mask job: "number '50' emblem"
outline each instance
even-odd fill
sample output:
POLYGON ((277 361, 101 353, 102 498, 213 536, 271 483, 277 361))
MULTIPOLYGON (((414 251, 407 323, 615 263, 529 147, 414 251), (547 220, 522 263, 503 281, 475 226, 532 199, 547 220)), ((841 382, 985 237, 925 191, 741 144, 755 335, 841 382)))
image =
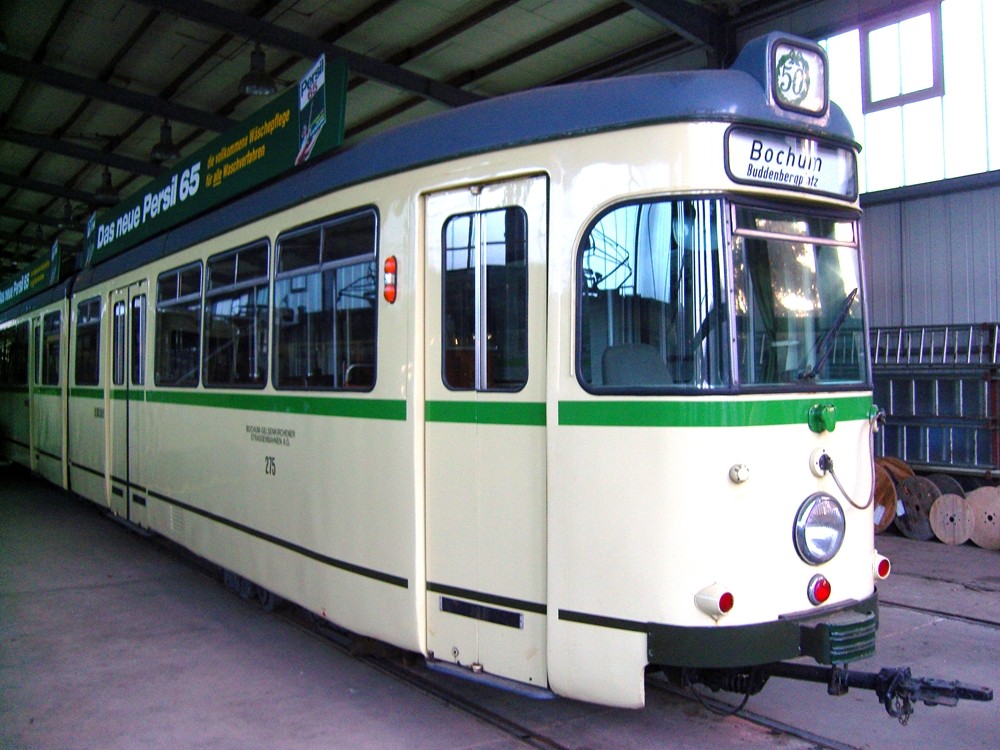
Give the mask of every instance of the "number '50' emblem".
POLYGON ((809 65, 800 50, 793 50, 780 56, 776 65, 775 74, 777 94, 784 103, 795 106, 800 105, 805 99, 809 93, 811 83, 809 65))

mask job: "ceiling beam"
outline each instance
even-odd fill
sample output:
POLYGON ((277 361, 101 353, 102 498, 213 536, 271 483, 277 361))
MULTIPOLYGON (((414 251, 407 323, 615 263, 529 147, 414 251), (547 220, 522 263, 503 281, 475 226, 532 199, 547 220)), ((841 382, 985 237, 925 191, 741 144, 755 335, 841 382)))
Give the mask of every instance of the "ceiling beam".
POLYGON ((14 187, 50 195, 93 206, 99 203, 94 194, 49 183, 22 177, 4 172, 0 172, 0 184, 5 184, 14 187))
POLYGON ((723 14, 714 13, 701 5, 681 0, 626 0, 631 6, 666 26, 695 45, 704 45, 710 47, 717 53, 725 53, 723 38, 724 31, 729 21, 723 14))
POLYGON ((26 235, 21 235, 5 231, 0 231, 0 240, 3 240, 21 245, 26 245, 34 247, 51 247, 52 241, 26 235))
POLYGON ((182 122, 216 132, 223 132, 234 124, 233 120, 187 106, 172 103, 163 99, 81 76, 4 53, 0 53, 0 72, 31 80, 39 81, 47 85, 154 115, 178 122, 182 122))
POLYGON ((308 59, 324 54, 331 58, 341 57, 354 73, 453 107, 481 101, 484 97, 324 41, 283 28, 207 2, 192 3, 187 0, 135 0, 141 3, 204 24, 242 35, 247 38, 298 54, 308 59))
POLYGON ((0 207, 0 216, 16 219, 31 224, 37 224, 68 231, 83 232, 85 228, 82 223, 66 223, 65 220, 43 214, 33 213, 5 207, 0 207))
POLYGON ((44 151, 61 154, 87 162, 100 164, 141 175, 155 177, 164 173, 164 168, 151 163, 109 152, 86 147, 70 142, 46 136, 8 128, 0 128, 0 140, 19 144, 44 151))

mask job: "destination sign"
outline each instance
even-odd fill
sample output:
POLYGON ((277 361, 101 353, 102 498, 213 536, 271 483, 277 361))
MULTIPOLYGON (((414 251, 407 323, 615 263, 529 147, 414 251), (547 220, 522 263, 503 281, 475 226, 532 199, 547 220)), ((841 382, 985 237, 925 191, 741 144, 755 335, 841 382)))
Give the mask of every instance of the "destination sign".
POLYGON ((769 131, 733 127, 726 133, 726 168, 729 175, 736 182, 804 191, 854 200, 858 194, 856 155, 852 149, 825 144, 817 140, 796 135, 769 131))

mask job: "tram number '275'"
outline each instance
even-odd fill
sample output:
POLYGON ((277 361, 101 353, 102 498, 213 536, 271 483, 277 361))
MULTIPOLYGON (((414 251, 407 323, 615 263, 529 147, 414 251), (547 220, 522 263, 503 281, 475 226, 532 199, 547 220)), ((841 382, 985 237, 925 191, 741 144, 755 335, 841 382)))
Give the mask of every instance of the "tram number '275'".
POLYGON ((265 474, 269 476, 276 476, 276 461, 275 457, 271 456, 265 456, 265 474))

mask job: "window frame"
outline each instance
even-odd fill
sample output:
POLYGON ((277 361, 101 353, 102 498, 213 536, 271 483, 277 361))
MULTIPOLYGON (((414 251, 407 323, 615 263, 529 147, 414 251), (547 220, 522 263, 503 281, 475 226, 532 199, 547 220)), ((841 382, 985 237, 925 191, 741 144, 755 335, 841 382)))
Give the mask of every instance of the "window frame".
MULTIPOLYGON (((529 356, 529 286, 530 280, 529 267, 530 220, 527 210, 519 203, 488 208, 479 208, 449 215, 441 225, 441 377, 443 385, 450 391, 477 393, 517 393, 526 389, 530 377, 529 356), (482 221, 491 214, 512 212, 519 214, 523 235, 521 239, 523 264, 523 297, 517 301, 524 327, 523 357, 525 362, 523 378, 512 385, 499 386, 490 384, 489 362, 487 352, 490 323, 490 304, 489 267, 501 264, 489 264, 488 259, 490 242, 482 221), (471 385, 455 384, 449 380, 448 354, 456 349, 449 346, 448 323, 448 252, 460 248, 448 247, 448 230, 453 221, 467 218, 478 230, 475 246, 464 249, 476 252, 471 267, 475 287, 472 303, 474 310, 473 362, 474 368, 471 385)), ((511 243, 505 237, 505 248, 511 243)), ((505 263, 502 267, 506 268, 510 265, 505 263)))
POLYGON ((0 329, 0 339, 3 343, 3 357, 0 361, 0 385, 19 388, 27 388, 31 379, 30 360, 29 353, 30 349, 31 329, 30 321, 22 320, 0 329))
MULTIPOLYGON (((158 387, 197 388, 201 382, 202 344, 202 334, 204 314, 204 300, 205 272, 204 264, 200 259, 162 272, 156 276, 156 329, 154 341, 154 384, 158 387), (196 340, 198 349, 195 356, 194 377, 193 382, 186 380, 182 382, 174 381, 166 381, 162 378, 161 359, 161 346, 162 318, 165 307, 167 312, 173 307, 187 306, 196 300, 198 304, 198 315, 196 340), (180 283, 184 272, 198 268, 199 277, 198 290, 187 294, 181 294, 180 283), (161 280, 171 275, 175 277, 175 296, 165 302, 160 298, 161 280)), ((122 373, 126 369, 123 360, 122 373)))
MULTIPOLYGON (((272 386, 277 390, 290 391, 352 393, 367 393, 374 390, 378 381, 379 319, 378 275, 381 231, 381 217, 377 207, 372 204, 338 213, 285 231, 278 235, 274 243, 273 264, 273 283, 271 347, 272 386), (283 345, 280 335, 279 313, 286 308, 280 307, 277 297, 277 287, 280 282, 319 273, 321 281, 325 273, 363 263, 371 262, 374 276, 375 292, 372 303, 373 353, 373 370, 370 385, 352 386, 345 383, 331 385, 306 383, 302 384, 282 382, 281 368, 283 345), (373 221, 372 244, 370 261, 361 261, 364 255, 338 256, 328 260, 323 256, 327 232, 332 228, 362 217, 370 215, 373 221), (289 270, 281 270, 282 242, 314 232, 318 232, 317 263, 299 265, 289 270)), ((332 310, 334 333, 337 325, 335 304, 332 310)))
POLYGON ((911 7, 897 13, 883 16, 859 26, 861 59, 862 114, 867 115, 871 113, 930 99, 944 95, 944 66, 941 0, 936 0, 911 7), (932 84, 924 89, 904 93, 876 101, 872 101, 871 68, 871 33, 919 17, 928 13, 930 17, 932 84))
POLYGON ((75 326, 74 367, 74 386, 99 386, 101 378, 100 356, 101 346, 101 307, 102 301, 99 295, 81 301, 77 304, 75 326), (90 367, 85 371, 87 375, 86 379, 81 379, 81 361, 86 358, 82 356, 82 344, 85 340, 80 334, 83 327, 89 339, 95 332, 94 351, 87 353, 93 358, 93 362, 89 363, 90 367), (96 320, 92 315, 96 305, 96 320))
POLYGON ((735 369, 736 356, 734 335, 735 315, 733 308, 733 276, 731 252, 727 249, 732 237, 730 209, 733 197, 723 193, 692 194, 688 193, 663 193, 636 197, 625 197, 605 205, 589 220, 577 246, 574 264, 574 292, 573 296, 575 331, 573 338, 575 378, 585 392, 601 397, 630 396, 656 397, 669 395, 714 396, 734 394, 738 391, 735 369), (714 263, 719 264, 720 280, 723 286, 722 299, 726 309, 721 321, 724 329, 720 353, 727 359, 722 364, 724 377, 716 386, 683 381, 647 386, 637 384, 611 385, 586 381, 583 364, 584 344, 584 306, 582 302, 587 286, 584 276, 584 258, 590 236, 605 218, 619 210, 656 204, 656 203, 713 203, 717 212, 714 222, 721 223, 721 233, 714 263))
POLYGON ((39 330, 41 351, 40 363, 37 384, 43 386, 61 386, 62 310, 52 310, 42 316, 39 330), (51 342, 53 336, 55 340, 54 351, 51 342), (55 325, 50 324, 50 320, 55 320, 55 325), (55 362, 50 361, 54 358, 55 362))
MULTIPOLYGON (((205 388, 220 389, 242 389, 261 390, 267 386, 270 374, 270 358, 266 350, 260 360, 263 364, 262 376, 255 382, 212 382, 209 376, 209 360, 212 353, 208 348, 209 326, 209 306, 212 301, 249 290, 256 295, 261 286, 266 290, 267 298, 263 306, 266 326, 271 327, 271 286, 272 248, 269 238, 264 237, 212 255, 206 259, 202 284, 203 291, 201 329, 201 381, 205 388), (262 247, 265 264, 263 275, 240 279, 240 255, 262 247), (221 263, 231 257, 235 258, 232 283, 216 286, 212 285, 212 262, 221 263)), ((263 339, 266 348, 271 346, 271 330, 266 330, 263 339)), ((254 298, 255 315, 260 309, 254 298)), ((255 339, 254 347, 260 342, 255 339)))
MULTIPOLYGON (((768 200, 750 196, 730 194, 725 200, 729 219, 728 241, 731 248, 729 262, 732 267, 732 295, 737 295, 742 285, 736 274, 736 245, 738 238, 751 238, 772 239, 785 242, 799 240, 814 242, 827 246, 853 249, 857 255, 859 278, 859 299, 855 301, 862 319, 862 340, 867 343, 870 324, 861 232, 861 214, 856 210, 825 205, 811 205, 768 200), (752 211, 796 213, 819 219, 853 224, 854 240, 840 240, 804 234, 798 235, 787 233, 757 231, 737 225, 736 214, 743 209, 752 211)), ((736 392, 746 394, 856 391, 860 389, 870 389, 872 384, 871 357, 866 358, 864 380, 846 382, 809 380, 796 382, 774 383, 747 383, 741 379, 740 362, 741 353, 737 344, 739 326, 736 309, 734 306, 732 327, 734 344, 733 351, 733 376, 736 392)))

